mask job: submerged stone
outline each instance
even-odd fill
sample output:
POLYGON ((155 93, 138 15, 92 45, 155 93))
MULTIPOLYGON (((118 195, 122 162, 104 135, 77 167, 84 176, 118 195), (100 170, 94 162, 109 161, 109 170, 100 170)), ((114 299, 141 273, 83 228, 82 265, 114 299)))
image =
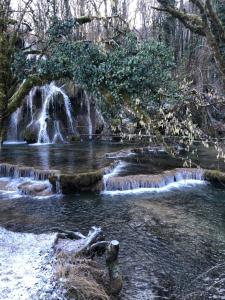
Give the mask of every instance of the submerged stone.
POLYGON ((39 196, 49 196, 53 194, 52 191, 51 187, 49 183, 50 182, 40 182, 36 183, 30 182, 25 182, 18 186, 19 191, 24 194, 26 195, 39 196))

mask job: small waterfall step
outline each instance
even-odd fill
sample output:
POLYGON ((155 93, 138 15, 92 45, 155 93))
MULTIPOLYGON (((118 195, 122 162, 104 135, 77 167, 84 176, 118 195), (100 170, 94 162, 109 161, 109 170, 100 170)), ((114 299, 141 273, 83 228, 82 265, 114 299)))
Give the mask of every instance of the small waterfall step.
POLYGON ((186 168, 179 168, 170 171, 166 171, 161 174, 157 175, 142 175, 120 176, 113 176, 105 175, 104 185, 105 187, 105 191, 123 191, 139 189, 156 188, 161 188, 166 186, 175 182, 187 181, 189 180, 204 181, 204 170, 202 169, 194 168, 190 169, 186 168))
POLYGON ((28 167, 6 163, 0 163, 0 177, 19 178, 23 177, 30 178, 34 180, 39 180, 43 181, 48 180, 50 177, 55 176, 59 176, 60 172, 57 170, 48 170, 36 169, 33 167, 28 167))
POLYGON ((27 167, 5 163, 0 163, 0 190, 5 191, 12 192, 17 192, 21 195, 40 196, 52 196, 55 192, 59 195, 61 188, 59 182, 60 172, 57 170, 46 170, 36 169, 32 167, 27 167), (49 179, 54 176, 56 179, 56 185, 54 189, 49 179))

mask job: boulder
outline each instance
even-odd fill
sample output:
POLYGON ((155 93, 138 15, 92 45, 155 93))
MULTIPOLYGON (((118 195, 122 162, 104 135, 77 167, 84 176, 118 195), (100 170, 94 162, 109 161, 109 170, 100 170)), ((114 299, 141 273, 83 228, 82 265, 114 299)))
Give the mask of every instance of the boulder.
POLYGON ((103 170, 96 170, 98 171, 84 173, 74 174, 64 174, 60 175, 60 178, 53 176, 49 178, 50 183, 54 186, 55 190, 56 189, 57 181, 59 180, 61 190, 63 194, 69 194, 77 192, 83 192, 88 191, 86 192, 93 191, 91 192, 100 191, 102 187, 103 170))
POLYGON ((206 180, 212 183, 217 184, 225 184, 225 173, 218 170, 205 170, 204 175, 205 180, 206 180))
POLYGON ((26 182, 19 185, 18 188, 20 192, 26 195, 37 196, 48 196, 52 195, 52 190, 49 184, 50 183, 42 182, 34 183, 30 182, 26 182))

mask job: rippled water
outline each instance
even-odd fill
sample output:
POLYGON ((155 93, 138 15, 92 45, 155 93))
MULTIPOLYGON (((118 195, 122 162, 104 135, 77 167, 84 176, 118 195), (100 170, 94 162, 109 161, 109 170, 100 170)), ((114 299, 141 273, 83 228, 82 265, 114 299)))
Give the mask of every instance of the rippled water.
MULTIPOLYGON (((124 276, 124 286, 121 297, 122 300, 174 299, 224 299, 225 292, 223 288, 225 280, 225 190, 207 185, 199 185, 184 187, 175 187, 168 191, 160 193, 149 193, 122 195, 102 195, 89 193, 66 196, 56 196, 49 198, 13 197, 9 194, 0 193, 0 226, 12 231, 19 232, 41 233, 54 232, 58 229, 64 229, 80 231, 85 235, 92 225, 101 226, 109 239, 117 239, 121 242, 120 261, 124 276)), ((96 155, 98 156, 97 162, 102 163, 104 152, 112 151, 111 146, 104 145, 104 150, 95 149, 92 153, 97 153, 82 156, 83 151, 80 150, 80 162, 89 155, 88 166, 96 165, 96 155)), ((29 155, 34 158, 37 153, 41 153, 42 148, 26 152, 20 147, 15 147, 12 153, 21 153, 13 158, 21 161, 29 155)), ((64 163, 68 154, 62 153, 57 146, 57 159, 53 158, 48 163, 53 165, 59 163, 61 158, 64 163)), ((133 173, 137 172, 137 161, 132 163, 125 172, 133 173)), ((173 166, 172 162, 161 157, 159 160, 164 161, 168 168, 173 166)), ((79 160, 76 156, 78 152, 74 151, 74 167, 79 160)), ((40 156, 35 158, 41 164, 40 156)), ((152 169, 156 168, 157 163, 152 165, 152 169)), ((56 157, 51 152, 49 156, 56 157)), ((115 146, 116 150, 122 146, 115 146)), ((151 168, 150 162, 147 168, 151 168)), ((7 157, 6 151, 3 156, 7 157)), ((73 152, 71 147, 69 152, 73 152)))

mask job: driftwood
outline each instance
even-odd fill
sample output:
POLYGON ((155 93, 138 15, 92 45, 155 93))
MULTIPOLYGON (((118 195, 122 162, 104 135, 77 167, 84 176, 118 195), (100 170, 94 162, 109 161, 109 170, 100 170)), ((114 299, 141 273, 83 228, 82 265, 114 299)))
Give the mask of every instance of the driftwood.
POLYGON ((111 294, 116 295, 121 291, 122 287, 122 277, 121 272, 119 266, 118 258, 119 250, 119 242, 116 240, 110 241, 105 241, 105 240, 101 227, 92 227, 87 236, 85 236, 78 232, 68 231, 64 231, 58 232, 55 242, 55 251, 58 252, 62 251, 74 257, 79 256, 87 257, 93 259, 95 255, 101 256, 105 253, 106 261, 106 265, 108 269, 109 277, 109 282, 110 290, 111 294))

